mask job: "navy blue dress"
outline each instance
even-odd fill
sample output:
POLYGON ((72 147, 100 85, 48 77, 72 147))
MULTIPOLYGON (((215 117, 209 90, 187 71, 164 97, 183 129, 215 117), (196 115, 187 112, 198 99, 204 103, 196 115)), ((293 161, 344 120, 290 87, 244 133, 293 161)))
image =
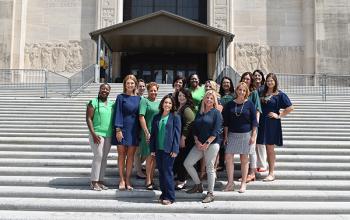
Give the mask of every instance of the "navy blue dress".
POLYGON ((260 117, 259 124, 257 140, 257 144, 266 145, 264 144, 271 145, 283 146, 283 138, 282 133, 281 120, 268 117, 269 112, 273 112, 279 114, 280 109, 284 109, 292 105, 291 101, 286 94, 281 91, 279 91, 277 95, 274 95, 268 98, 266 98, 267 102, 261 102, 262 109, 262 113, 260 117))
POLYGON ((139 142, 139 133, 140 129, 139 120, 139 105, 141 97, 139 96, 131 96, 124 94, 118 94, 116 101, 116 105, 114 123, 115 128, 120 128, 123 134, 123 138, 121 142, 118 142, 115 138, 115 134, 113 144, 129 146, 138 146, 139 142))

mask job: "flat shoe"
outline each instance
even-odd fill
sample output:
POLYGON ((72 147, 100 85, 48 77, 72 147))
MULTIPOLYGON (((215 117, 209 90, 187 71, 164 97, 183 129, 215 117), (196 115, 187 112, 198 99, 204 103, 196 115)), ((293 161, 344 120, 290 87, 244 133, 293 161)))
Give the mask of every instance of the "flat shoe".
POLYGON ((119 188, 119 191, 125 191, 126 187, 125 189, 125 184, 121 184, 120 182, 119 186, 118 190, 119 188))
POLYGON ((270 175, 263 179, 264 182, 270 182, 275 180, 275 177, 270 175))
POLYGON ((90 189, 96 191, 102 191, 102 188, 96 183, 94 184, 90 183, 90 189))
POLYGON ((162 200, 161 204, 162 203, 164 205, 169 205, 173 203, 169 200, 162 200))
POLYGON ((127 184, 126 189, 129 191, 133 191, 134 188, 132 186, 128 185, 127 184))
POLYGON ((109 188, 103 184, 99 184, 100 188, 103 190, 108 190, 109 188))
POLYGON ((154 188, 153 184, 152 183, 147 185, 146 184, 146 189, 149 190, 153 190, 154 188))
POLYGON ((234 191, 234 186, 236 185, 232 184, 227 184, 223 190, 221 191, 225 192, 234 191))

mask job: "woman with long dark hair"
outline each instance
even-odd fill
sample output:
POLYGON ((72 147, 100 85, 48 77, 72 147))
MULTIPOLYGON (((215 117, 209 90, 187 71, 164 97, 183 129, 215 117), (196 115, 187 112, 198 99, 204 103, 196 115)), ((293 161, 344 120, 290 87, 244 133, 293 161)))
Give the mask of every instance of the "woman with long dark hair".
POLYGON ((267 158, 269 166, 269 175, 262 181, 271 181, 275 180, 275 175, 274 171, 275 165, 275 151, 274 149, 275 145, 279 146, 283 146, 283 140, 281 123, 281 119, 287 115, 294 110, 294 108, 290 100, 286 94, 278 89, 278 81, 276 75, 273 73, 269 73, 266 78, 265 86, 262 95, 261 99, 262 107, 262 114, 260 118, 258 132, 257 143, 262 145, 266 145, 267 153, 267 158))
POLYGON ((191 93, 187 89, 182 88, 176 93, 175 98, 177 105, 177 112, 181 118, 181 133, 180 148, 179 153, 175 160, 174 167, 174 175, 176 175, 176 184, 175 189, 180 190, 186 187, 187 178, 188 174, 183 164, 184 161, 194 144, 193 134, 192 130, 193 124, 195 117, 195 106, 194 106, 191 93))
MULTIPOLYGON (((266 172, 268 164, 267 163, 267 159, 266 146, 264 145, 257 144, 256 147, 257 163, 257 167, 256 171, 259 172, 266 172)), ((254 84, 257 91, 258 91, 259 97, 261 96, 263 91, 265 82, 265 78, 263 72, 260 70, 258 69, 253 72, 254 84)))
POLYGON ((175 101, 171 95, 166 95, 161 101, 159 107, 159 113, 153 119, 152 124, 152 128, 150 140, 150 147, 151 155, 156 156, 157 165, 159 173, 159 180, 160 188, 162 193, 159 200, 163 205, 167 205, 172 204, 175 200, 175 187, 174 182, 173 167, 175 158, 179 152, 180 139, 181 131, 181 121, 180 116, 176 114, 175 101))

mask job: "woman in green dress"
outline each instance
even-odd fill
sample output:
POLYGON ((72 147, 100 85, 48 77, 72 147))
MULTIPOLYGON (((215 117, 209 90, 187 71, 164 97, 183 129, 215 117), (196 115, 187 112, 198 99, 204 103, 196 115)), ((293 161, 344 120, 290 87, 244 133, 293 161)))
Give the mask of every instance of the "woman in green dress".
POLYGON ((191 93, 196 109, 197 112, 199 108, 199 106, 205 94, 205 90, 204 86, 201 85, 198 74, 197 76, 195 73, 190 75, 189 80, 188 88, 191 93))
POLYGON ((155 157, 150 154, 150 149, 149 145, 153 116, 159 113, 159 101, 156 101, 159 86, 156 82, 152 82, 147 84, 148 98, 142 98, 140 102, 139 115, 139 119, 142 130, 141 135, 140 151, 141 157, 146 158, 146 189, 153 190, 153 179, 155 167, 155 157))

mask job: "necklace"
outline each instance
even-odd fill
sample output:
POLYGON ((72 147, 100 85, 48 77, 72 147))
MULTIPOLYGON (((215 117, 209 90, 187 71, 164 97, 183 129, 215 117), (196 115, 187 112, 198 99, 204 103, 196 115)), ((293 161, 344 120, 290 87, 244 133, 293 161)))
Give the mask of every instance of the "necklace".
POLYGON ((243 104, 239 113, 238 114, 237 108, 237 104, 235 101, 235 112, 234 112, 237 117, 238 117, 242 114, 245 102, 243 102, 243 104))

